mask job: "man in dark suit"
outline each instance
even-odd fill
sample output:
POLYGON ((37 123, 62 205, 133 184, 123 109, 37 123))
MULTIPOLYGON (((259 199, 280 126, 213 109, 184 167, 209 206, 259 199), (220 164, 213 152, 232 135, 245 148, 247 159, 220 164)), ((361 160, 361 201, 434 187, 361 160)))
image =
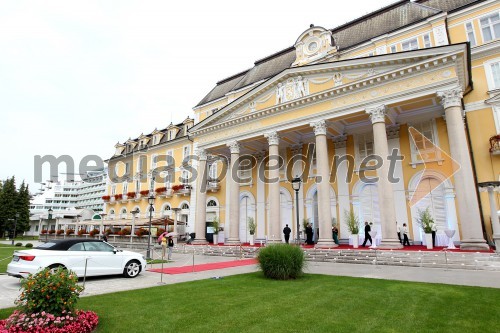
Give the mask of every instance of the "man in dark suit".
POLYGON ((286 224, 285 228, 283 230, 284 235, 285 239, 285 241, 288 245, 289 241, 291 230, 288 226, 288 224, 286 224))
POLYGON ((371 230, 371 228, 368 222, 366 220, 365 222, 365 226, 364 230, 365 234, 365 238, 363 243, 362 246, 365 247, 368 239, 370 241, 370 245, 373 245, 373 242, 371 237, 369 233, 371 230))

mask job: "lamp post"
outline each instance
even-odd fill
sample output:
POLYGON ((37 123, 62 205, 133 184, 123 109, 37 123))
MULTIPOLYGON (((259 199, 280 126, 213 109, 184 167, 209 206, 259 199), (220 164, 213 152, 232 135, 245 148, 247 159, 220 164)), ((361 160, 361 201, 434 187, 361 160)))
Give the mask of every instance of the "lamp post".
POLYGON ((46 235, 46 242, 48 241, 48 237, 49 227, 50 221, 52 218, 52 212, 53 212, 52 208, 49 208, 48 213, 48 214, 47 231, 45 235, 46 235))
POLYGON ((14 231, 12 239, 12 245, 14 245, 14 240, 16 236, 16 234, 17 222, 20 215, 18 214, 20 213, 16 213, 15 215, 16 219, 15 217, 14 227, 14 231))
POLYGON ((148 196, 149 210, 149 225, 148 244, 146 256, 149 261, 151 258, 151 237, 152 217, 153 207, 155 199, 155 198, 153 194, 150 194, 149 198, 148 196))
POLYGON ((296 177, 292 179, 291 184, 292 182, 292 188, 293 188, 295 192, 296 210, 296 232, 297 236, 296 241, 298 246, 300 244, 299 227, 299 218, 298 193, 300 189, 302 181, 300 180, 302 179, 297 176, 296 177))

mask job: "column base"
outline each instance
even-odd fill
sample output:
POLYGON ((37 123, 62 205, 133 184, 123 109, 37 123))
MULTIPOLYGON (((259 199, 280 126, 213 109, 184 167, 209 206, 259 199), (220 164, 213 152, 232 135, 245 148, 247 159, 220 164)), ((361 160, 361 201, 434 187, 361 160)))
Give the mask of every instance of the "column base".
POLYGON ((493 240, 495 244, 496 248, 496 253, 500 253, 500 234, 494 234, 493 236, 493 240))
POLYGON ((378 249, 403 249, 404 247, 399 241, 399 239, 382 239, 380 245, 377 246, 378 249))
POLYGON ((460 247, 461 250, 480 250, 487 251, 491 249, 484 239, 463 239, 465 240, 461 240, 460 247))
POLYGON ((315 248, 335 248, 339 246, 340 245, 334 244, 336 243, 332 240, 324 239, 319 239, 316 245, 315 244, 315 248))
POLYGON ((225 244, 230 245, 241 245, 241 243, 239 239, 240 238, 228 238, 228 239, 225 243, 225 244))
POLYGON ((205 239, 197 239, 195 238, 191 244, 196 245, 205 245, 209 244, 207 240, 205 239))

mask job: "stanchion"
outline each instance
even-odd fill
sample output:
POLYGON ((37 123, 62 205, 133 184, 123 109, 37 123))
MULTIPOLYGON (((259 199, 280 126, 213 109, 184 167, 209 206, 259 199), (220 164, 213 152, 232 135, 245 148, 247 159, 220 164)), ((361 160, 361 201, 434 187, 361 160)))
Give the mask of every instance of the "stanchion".
POLYGON ((84 271, 83 284, 83 290, 85 290, 86 276, 87 268, 87 264, 89 257, 86 257, 85 260, 85 267, 84 271))
POLYGON ((164 261, 165 251, 162 251, 161 266, 161 278, 159 283, 157 284, 162 285, 167 284, 163 282, 164 266, 164 261))
POLYGON ((448 265, 447 252, 445 248, 444 250, 445 256, 446 270, 448 270, 448 265))
POLYGON ((192 270, 193 274, 195 270, 194 266, 195 264, 195 257, 194 248, 193 248, 192 263, 192 270))

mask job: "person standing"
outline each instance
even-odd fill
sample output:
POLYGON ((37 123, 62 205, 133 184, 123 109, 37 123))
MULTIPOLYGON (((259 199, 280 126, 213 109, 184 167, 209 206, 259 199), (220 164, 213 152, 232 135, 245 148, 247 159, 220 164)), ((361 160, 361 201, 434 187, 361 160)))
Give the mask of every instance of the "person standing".
POLYGON ((406 223, 403 223, 403 246, 407 245, 410 246, 408 235, 408 233, 409 231, 406 223))
POLYGON ((432 241, 433 249, 435 246, 435 242, 437 227, 435 223, 433 222, 432 221, 431 226, 432 241))
POLYGON ((162 255, 162 259, 164 258, 166 254, 167 244, 167 237, 165 236, 163 236, 161 240, 162 251, 163 257, 162 255))
POLYGON ((365 220, 365 225, 364 230, 365 236, 364 243, 363 241, 362 247, 365 247, 368 239, 370 241, 370 245, 373 245, 373 242, 371 237, 369 233, 371 230, 371 228, 368 222, 366 221, 365 220))
POLYGON ((289 243, 290 233, 291 235, 291 230, 288 225, 287 223, 284 229, 283 228, 283 233, 285 238, 285 242, 288 244, 289 243))
POLYGON ((172 236, 169 236, 168 241, 168 245, 167 243, 168 249, 168 261, 172 260, 172 253, 174 245, 174 242, 172 236))
POLYGON ((313 245, 314 244, 313 239, 313 229, 310 223, 308 223, 306 227, 306 244, 311 245, 313 245))
POLYGON ((402 244, 401 231, 401 229, 396 220, 397 232, 398 238, 400 243, 402 244))
POLYGON ((332 226, 332 236, 335 243, 336 244, 338 245, 339 244, 338 235, 338 231, 339 233, 338 229, 336 225, 332 226))

